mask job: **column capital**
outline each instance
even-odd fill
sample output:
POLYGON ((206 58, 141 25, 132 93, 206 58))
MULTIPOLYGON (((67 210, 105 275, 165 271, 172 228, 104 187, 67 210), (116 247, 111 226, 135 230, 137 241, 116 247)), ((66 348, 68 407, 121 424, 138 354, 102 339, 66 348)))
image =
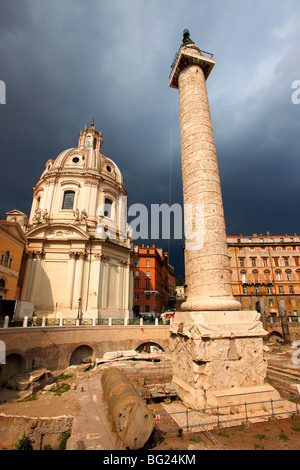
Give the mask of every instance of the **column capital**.
POLYGON ((130 266, 130 262, 126 260, 119 260, 119 265, 126 267, 130 266))
POLYGON ((42 250, 34 250, 29 252, 28 253, 28 254, 31 258, 36 259, 44 259, 45 257, 45 252, 42 250))
POLYGON ((101 257, 101 261, 108 263, 109 263, 110 259, 111 259, 108 255, 102 254, 101 257))
POLYGON ((85 260, 87 256, 86 252, 78 252, 77 255, 78 259, 83 260, 85 260))
POLYGON ((96 181, 88 179, 85 179, 84 182, 85 186, 87 186, 98 187, 99 185, 100 184, 96 181))
POLYGON ((193 43, 191 44, 186 44, 182 45, 180 49, 177 54, 176 54, 171 67, 171 72, 170 76, 169 85, 172 88, 178 88, 178 78, 181 71, 190 65, 196 65, 200 67, 203 71, 206 80, 209 75, 215 64, 215 62, 213 59, 213 54, 202 51, 193 43))
POLYGON ((85 251, 69 251, 69 255, 70 259, 85 259, 87 255, 85 251))

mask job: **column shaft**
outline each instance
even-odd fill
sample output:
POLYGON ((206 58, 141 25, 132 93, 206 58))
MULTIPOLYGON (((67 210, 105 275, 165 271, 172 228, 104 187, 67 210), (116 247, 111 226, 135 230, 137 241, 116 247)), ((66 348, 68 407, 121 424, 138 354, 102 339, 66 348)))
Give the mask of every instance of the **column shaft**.
POLYGON ((31 255, 28 255, 28 259, 27 260, 25 274, 22 288, 21 299, 22 301, 26 301, 28 298, 27 292, 28 290, 29 282, 31 271, 32 263, 32 259, 31 255))
POLYGON ((239 310, 240 304, 233 298, 231 285, 229 259, 221 189, 217 159, 207 93, 205 77, 202 68, 198 65, 189 65, 180 72, 178 81, 180 117, 182 168, 183 191, 185 211, 191 210, 193 214, 188 226, 185 219, 186 237, 188 233, 189 240, 186 239, 185 268, 186 281, 188 286, 188 299, 181 307, 185 310, 239 310), (190 243, 194 236, 197 240, 196 244, 190 243))
POLYGON ((33 275, 30 292, 29 301, 31 302, 35 302, 36 298, 37 287, 38 285, 40 273, 41 263, 42 253, 40 253, 36 255, 36 256, 33 260, 33 275))
POLYGON ((73 306, 77 306, 79 298, 81 298, 82 292, 82 287, 83 273, 84 265, 85 253, 79 253, 78 259, 76 260, 75 273, 74 291, 73 294, 73 306))
POLYGON ((65 307, 70 309, 72 308, 72 304, 74 288, 75 267, 75 253, 70 253, 70 258, 68 264, 67 287, 66 285, 66 296, 65 307))

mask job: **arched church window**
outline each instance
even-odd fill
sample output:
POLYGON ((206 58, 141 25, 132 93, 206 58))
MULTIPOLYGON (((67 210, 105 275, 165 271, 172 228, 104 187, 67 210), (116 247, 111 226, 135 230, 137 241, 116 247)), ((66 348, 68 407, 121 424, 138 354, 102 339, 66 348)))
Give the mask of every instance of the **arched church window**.
POLYGON ((75 192, 73 191, 65 191, 64 193, 62 209, 67 210, 72 210, 74 205, 75 192))
POLYGON ((6 286, 5 280, 2 278, 0 280, 0 288, 5 288, 6 286))
POLYGON ((86 142, 86 147, 90 147, 91 143, 91 138, 92 137, 88 136, 86 142))
POLYGON ((112 217, 112 201, 109 199, 105 198, 104 211, 104 216, 110 218, 112 217))

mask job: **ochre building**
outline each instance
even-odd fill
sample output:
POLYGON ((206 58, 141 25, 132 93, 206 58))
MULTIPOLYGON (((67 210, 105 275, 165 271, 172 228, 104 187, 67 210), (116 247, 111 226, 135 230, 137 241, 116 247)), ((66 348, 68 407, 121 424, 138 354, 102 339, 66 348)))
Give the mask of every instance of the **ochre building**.
POLYGON ((279 301, 284 301, 285 307, 285 315, 291 317, 300 315, 300 237, 296 235, 281 235, 275 236, 254 234, 250 236, 227 236, 230 260, 231 280, 234 297, 241 302, 243 310, 255 310, 262 299, 266 315, 279 315, 279 301))
POLYGON ((16 221, 12 222, 8 221, 0 221, 0 299, 5 299, 9 300, 18 299, 20 294, 19 277, 23 254, 27 241, 26 237, 20 226, 16 221))

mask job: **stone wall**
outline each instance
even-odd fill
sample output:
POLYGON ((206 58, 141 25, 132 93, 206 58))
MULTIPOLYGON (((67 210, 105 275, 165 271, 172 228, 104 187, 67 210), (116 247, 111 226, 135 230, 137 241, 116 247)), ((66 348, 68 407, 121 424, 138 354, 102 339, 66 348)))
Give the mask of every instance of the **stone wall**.
POLYGON ((2 377, 9 377, 9 372, 5 368, 11 367, 14 373, 44 368, 51 370, 61 370, 67 368, 74 353, 80 347, 83 353, 90 347, 92 351, 92 360, 102 357, 106 351, 135 350, 147 343, 157 344, 165 351, 169 351, 169 328, 165 326, 85 326, 83 327, 57 327, 9 328, 0 330, 0 339, 4 342, 6 350, 7 365, 0 365, 0 387, 2 383, 2 377), (10 358, 15 358, 11 362, 10 358), (17 365, 19 370, 15 370, 17 365))
POLYGON ((24 434, 28 437, 33 448, 33 450, 43 450, 43 445, 50 445, 53 450, 58 450, 63 433, 71 433, 73 418, 64 416, 48 418, 34 418, 22 416, 9 416, 1 414, 0 417, 0 442, 5 443, 5 447, 9 450, 15 449, 15 447, 24 434))
MULTIPOLYGON (((300 340, 300 323, 296 323, 290 322, 288 324, 291 342, 295 341, 296 340, 300 340)), ((282 330, 281 323, 269 323, 269 321, 266 325, 266 330, 268 331, 269 335, 269 337, 272 332, 277 332, 281 334, 282 337, 283 335, 282 330)))

